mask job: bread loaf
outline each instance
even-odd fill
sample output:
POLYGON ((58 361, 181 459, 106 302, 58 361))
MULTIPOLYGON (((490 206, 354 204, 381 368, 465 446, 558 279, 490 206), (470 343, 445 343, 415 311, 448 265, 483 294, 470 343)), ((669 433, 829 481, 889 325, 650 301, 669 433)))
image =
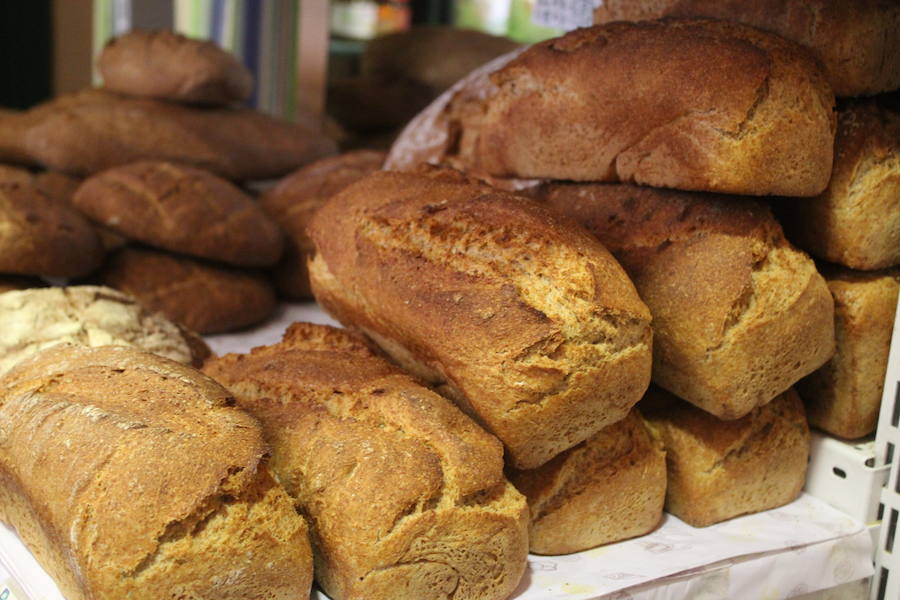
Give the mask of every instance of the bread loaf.
MULTIPOLYGON (((678 402, 659 412, 645 412, 646 419, 665 446, 668 477, 665 509, 694 527, 705 527, 740 515, 757 512, 784 505, 797 498, 804 486, 809 450, 810 437, 802 403, 792 388, 771 402, 752 411, 741 419, 725 422, 687 403, 678 402)), ((652 386, 649 395, 667 393, 652 386)))
POLYGON ((625 416, 648 385, 651 348, 650 314, 620 266, 592 236, 569 220, 557 217, 536 202, 471 182, 455 172, 438 172, 421 174, 378 172, 359 181, 335 196, 317 212, 308 230, 317 250, 309 268, 314 294, 321 305, 341 322, 367 334, 404 367, 443 390, 506 444, 509 459, 517 468, 534 468, 625 416))
POLYGON ((831 85, 838 96, 852 96, 869 95, 900 88, 900 4, 892 0, 605 0, 594 11, 594 23, 605 23, 613 21, 654 19, 665 16, 684 17, 708 17, 740 22, 773 32, 810 48, 823 63, 831 85))
POLYGON ((618 23, 576 30, 558 38, 534 45, 491 76, 496 90, 483 100, 463 94, 449 106, 450 130, 458 133, 448 146, 446 162, 481 176, 624 182, 682 189, 758 195, 814 196, 826 187, 830 175, 835 124, 833 110, 834 96, 818 64, 801 46, 772 34, 739 24, 705 20, 669 20, 660 22, 618 23))
POLYGON ((595 234, 624 266, 653 315, 654 345, 653 381, 721 419, 736 419, 761 406, 827 361, 834 352, 833 303, 826 285, 810 258, 790 245, 766 206, 750 199, 622 185, 587 184, 581 185, 552 184, 545 187, 541 193, 551 207, 574 218, 595 234))
POLYGON ((71 286, 31 289, 0 294, 0 376, 16 364, 46 348, 60 344, 71 344, 91 346, 116 345, 129 346, 183 363, 198 366, 210 355, 210 350, 197 335, 171 322, 160 314, 149 311, 132 297, 109 288, 96 286, 71 286))
POLYGON ((192 39, 171 31, 142 31, 136 30, 110 40, 104 47, 96 64, 103 79, 104 87, 114 92, 183 102, 221 105, 244 100, 250 96, 254 84, 252 74, 236 57, 209 41, 192 39))
POLYGON ((272 468, 294 498, 300 511, 310 518, 317 582, 332 599, 401 600, 501 600, 511 595, 524 571, 527 552, 527 506, 522 496, 503 477, 502 445, 449 403, 374 354, 359 340, 343 331, 299 322, 289 328, 282 343, 256 348, 248 355, 227 355, 209 362, 205 371, 226 385, 235 395, 239 405, 260 420, 272 449, 272 468))
POLYGON ((828 188, 817 198, 773 202, 773 206, 791 240, 816 256, 856 269, 880 269, 900 264, 900 114, 881 108, 874 102, 861 102, 852 104, 840 111, 838 132, 836 137, 834 170, 828 188))
POLYGON ((306 298, 311 297, 306 261, 313 252, 314 246, 305 229, 316 210, 332 196, 360 178, 381 168, 385 158, 384 152, 369 150, 359 150, 314 162, 289 175, 261 197, 259 206, 278 223, 286 234, 287 242, 284 255, 274 269, 274 280, 280 294, 292 298, 306 298))
POLYGON ((797 390, 805 401, 810 424, 835 435, 846 438, 859 438, 875 431, 880 410, 900 284, 900 269, 877 272, 856 272, 845 269, 832 268, 825 271, 826 280, 835 302, 836 353, 828 363, 798 383, 797 390))
POLYGON ((104 171, 86 180, 78 189, 73 199, 76 206, 93 220, 128 238, 171 251, 239 266, 267 266, 275 263, 281 255, 283 244, 282 235, 276 223, 266 215, 251 197, 229 182, 203 170, 162 161, 140 161, 104 171))
POLYGON ((662 517, 666 485, 666 469, 665 454, 659 442, 651 437, 637 411, 633 409, 626 418, 605 428, 584 442, 562 453, 535 470, 509 470, 510 481, 527 497, 531 515, 529 535, 531 552, 538 554, 567 554, 645 534, 657 526, 662 517))
POLYGON ((161 598, 226 599, 258 598, 292 600, 309 597, 312 563, 306 523, 294 510, 290 498, 272 478, 262 459, 266 451, 258 423, 233 406, 233 401, 221 386, 189 367, 127 347, 111 346, 100 348, 56 346, 17 366, 0 381, 0 415, 4 439, 0 449, 0 520, 12 526, 68 600, 157 600, 161 598))

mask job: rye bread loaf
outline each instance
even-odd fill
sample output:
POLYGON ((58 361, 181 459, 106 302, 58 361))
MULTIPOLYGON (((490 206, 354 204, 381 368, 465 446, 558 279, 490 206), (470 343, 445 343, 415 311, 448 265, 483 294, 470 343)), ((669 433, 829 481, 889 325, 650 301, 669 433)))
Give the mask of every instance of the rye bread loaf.
POLYGON ((5 440, 0 449, 0 520, 12 526, 68 600, 103 600, 179 598, 228 599, 258 598, 292 600, 309 597, 312 563, 306 523, 294 510, 291 499, 273 479, 263 461, 266 449, 258 422, 235 407, 226 390, 194 369, 132 348, 113 346, 99 348, 56 346, 35 356, 0 379, 0 416, 5 440))
POLYGON ((119 345, 132 347, 182 363, 199 367, 211 353, 205 342, 194 333, 145 308, 134 298, 110 288, 98 286, 70 286, 66 287, 44 287, 0 294, 0 375, 7 372, 16 364, 46 348, 60 344, 84 345, 89 346, 119 345))
POLYGON ((89 178, 78 188, 73 199, 75 206, 96 222, 128 238, 170 251, 238 266, 258 267, 272 265, 279 259, 283 248, 282 234, 275 222, 267 216, 252 198, 233 184, 204 170, 163 161, 140 161, 104 171, 89 178))
POLYGON ((824 270, 825 278, 835 302, 835 314, 836 352, 833 358, 821 368, 799 382, 796 387, 806 404, 808 418, 811 425, 843 438, 859 438, 875 431, 879 415, 900 285, 900 269, 872 272, 858 272, 835 267, 824 270))
POLYGON ((793 241, 816 256, 856 269, 880 269, 900 264, 900 114, 881 108, 874 101, 852 103, 839 112, 839 123, 835 143, 835 164, 829 187, 817 198, 773 202, 773 208, 793 241))
POLYGON ((653 382, 722 419, 736 419, 768 401, 826 362, 834 352, 833 301, 811 258, 789 244, 767 206, 751 199, 614 184, 551 184, 540 193, 551 207, 576 219, 597 237, 624 266, 653 315, 654 343, 653 382))
POLYGON ((97 89, 90 89, 66 96, 62 96, 21 114, 4 118, 0 124, 6 129, 0 141, 0 155, 22 160, 73 175, 86 176, 110 168, 142 160, 163 160, 187 164, 205 169, 231 180, 249 180, 279 177, 310 161, 334 153, 336 144, 324 133, 317 117, 300 113, 297 122, 289 122, 243 108, 198 108, 152 99, 129 97, 97 89))
MULTIPOLYGON (((765 510, 787 504, 798 497, 804 485, 809 453, 810 435, 801 400, 794 390, 790 389, 771 402, 755 409, 741 419, 722 421, 691 405, 670 397, 671 403, 663 402, 666 408, 644 412, 646 420, 665 447, 668 477, 665 510, 695 527, 704 527, 741 515, 765 510)), ((669 396, 664 390, 651 386, 648 396, 659 394, 669 396)))
POLYGON ((231 354, 210 361, 204 370, 232 390, 240 406, 258 418, 272 447, 272 469, 310 521, 317 582, 333 599, 400 600, 503 600, 512 593, 525 569, 527 550, 527 506, 523 497, 503 477, 502 445, 446 400, 371 352, 360 339, 338 329, 299 322, 291 326, 280 344, 256 348, 248 355, 231 354))
POLYGON ((834 96, 818 64, 800 45, 741 24, 707 20, 675 19, 656 22, 618 23, 576 30, 562 37, 535 44, 492 75, 494 90, 484 100, 463 94, 448 106, 451 131, 457 132, 447 148, 446 163, 480 176, 624 182, 682 189, 758 195, 813 196, 823 191, 830 177, 835 126, 834 96))
POLYGON ((289 298, 311 298, 307 263, 307 259, 313 254, 314 246, 306 231, 306 227, 317 210, 332 196, 366 175, 380 169, 385 159, 385 152, 371 150, 357 150, 311 163, 286 177, 260 198, 260 206, 283 230, 287 239, 284 255, 273 270, 274 282, 280 294, 289 298))
POLYGON ((250 96, 254 83, 252 74, 235 56, 209 41, 193 39, 172 31, 145 31, 135 30, 110 40, 104 47, 96 63, 105 88, 118 93, 192 103, 223 105, 244 100, 250 96))
POLYGON ((437 170, 417 174, 377 172, 341 191, 318 211, 308 229, 317 251, 309 267, 315 299, 341 322, 368 335, 405 368, 438 387, 504 442, 513 466, 533 469, 623 417, 648 386, 651 349, 650 315, 622 268, 587 231, 528 199, 474 183, 455 172, 437 170))
POLYGON ((148 308, 166 315, 170 319, 202 334, 210 334, 236 330, 256 324, 268 318, 276 308, 275 291, 265 275, 256 271, 226 267, 160 251, 136 247, 126 247, 113 254, 94 277, 98 282, 132 295, 148 308))
POLYGON ((594 12, 594 23, 656 19, 662 17, 706 17, 740 22, 773 32, 808 47, 824 66, 830 83, 837 96, 852 96, 869 95, 900 88, 900 3, 892 0, 606 0, 594 12))
POLYGON ((665 453, 659 441, 652 438, 637 411, 633 410, 624 419, 605 428, 584 442, 562 453, 535 470, 507 470, 510 480, 527 498, 531 516, 529 535, 530 551, 537 554, 566 554, 646 534, 658 525, 662 517, 666 486, 666 468, 665 453))

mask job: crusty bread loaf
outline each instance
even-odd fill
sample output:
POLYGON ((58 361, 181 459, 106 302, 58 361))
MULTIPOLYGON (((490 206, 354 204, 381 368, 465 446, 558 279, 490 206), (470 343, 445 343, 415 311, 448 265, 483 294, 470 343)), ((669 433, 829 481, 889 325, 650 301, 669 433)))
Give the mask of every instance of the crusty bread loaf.
POLYGON ((560 219, 534 201, 470 182, 455 171, 420 174, 377 172, 343 190, 318 211, 308 229, 317 253, 309 268, 316 300, 342 323, 366 333, 405 368, 438 386, 505 443, 509 459, 517 468, 534 468, 625 416, 648 385, 651 348, 650 314, 620 266, 594 238, 569 219, 560 219))
POLYGON ((171 251, 239 266, 266 266, 274 264, 281 255, 283 244, 282 235, 276 223, 268 217, 251 197, 229 182, 201 169, 162 161, 140 161, 104 171, 88 179, 78 188, 73 199, 75 205, 93 220, 129 238, 171 251))
POLYGON ((181 363, 200 366, 211 353, 205 342, 194 333, 145 308, 134 298, 109 287, 86 286, 44 287, 0 294, 0 376, 16 364, 46 348, 60 344, 70 344, 91 346, 118 345, 128 346, 159 355, 181 363))
POLYGON ((838 436, 846 438, 858 438, 874 432, 878 420, 900 285, 900 269, 876 272, 856 272, 835 267, 825 271, 825 277, 835 301, 835 329, 837 344, 836 353, 828 363, 797 384, 797 390, 805 401, 810 424, 838 436))
POLYGON ((202 334, 211 334, 240 329, 261 322, 270 316, 276 308, 276 299, 273 287, 264 275, 255 271, 226 267, 147 248, 125 247, 111 256, 95 277, 98 282, 130 294, 151 310, 159 311, 174 321, 202 334))
POLYGON ((666 469, 665 454, 659 441, 652 438, 636 410, 632 410, 626 418, 605 428, 591 438, 557 456, 536 470, 508 470, 510 480, 527 498, 531 515, 529 538, 531 552, 539 554, 567 554, 645 534, 657 526, 662 516, 666 485, 666 469))
POLYGON ((793 241, 816 256, 857 269, 880 269, 900 264, 900 114, 885 109, 870 101, 851 104, 839 112, 839 125, 835 143, 835 161, 833 174, 828 188, 817 198, 773 202, 773 208, 784 224, 786 232, 793 241))
POLYGON ((315 212, 332 196, 364 176, 381 168, 385 158, 385 152, 370 150, 358 150, 311 163, 286 177, 261 197, 259 206, 278 223, 288 238, 283 257, 274 269, 274 280, 279 293, 289 298, 307 298, 311 296, 307 266, 307 260, 314 250, 314 246, 305 229, 315 212))
MULTIPOLYGON (((769 403, 752 411, 740 420, 723 421, 687 403, 677 402, 658 412, 643 411, 648 422, 665 446, 668 477, 665 509, 689 524, 700 528, 741 515, 765 510, 789 503, 797 497, 804 485, 809 451, 810 435, 801 400, 792 388, 769 403)), ((647 396, 668 393, 652 386, 647 396)))
POLYGON ((309 597, 312 562, 306 523, 294 511, 291 499, 272 478, 262 459, 266 451, 258 422, 235 407, 226 389, 189 367, 127 347, 56 346, 19 365, 0 381, 0 417, 5 441, 0 447, 0 519, 13 527, 68 600, 158 600, 162 598, 295 600, 309 597))
POLYGON ((737 21, 776 33, 810 48, 823 63, 831 85, 838 96, 852 96, 869 95, 900 88, 900 4, 893 0, 605 0, 594 12, 594 23, 654 19, 667 16, 684 17, 706 17, 737 21))
POLYGON ((447 162, 466 171, 497 177, 544 178, 583 181, 617 181, 682 189, 758 195, 814 196, 826 188, 831 170, 835 120, 832 108, 835 99, 818 64, 801 46, 775 35, 735 23, 688 19, 635 23, 617 23, 576 30, 561 37, 534 45, 491 76, 496 91, 483 100, 462 93, 450 106, 450 129, 459 133, 448 149, 447 162))
POLYGON ((103 250, 96 234, 87 219, 65 202, 48 196, 36 188, 33 182, 0 182, 0 273, 10 273, 59 277, 76 277, 85 275, 98 267, 103 257, 103 250))
POLYGON ((735 419, 770 400, 827 361, 834 352, 833 304, 826 285, 809 256, 791 246, 766 206, 751 199, 614 184, 547 185, 541 193, 551 207, 575 218, 600 239, 626 269, 653 315, 654 343, 653 382, 723 419, 735 419))
POLYGON ((272 468, 294 498, 300 511, 309 516, 319 585, 334 599, 399 600, 499 600, 507 598, 516 587, 527 563, 527 506, 523 497, 503 478, 502 445, 447 401, 369 351, 362 341, 345 332, 325 326, 298 323, 290 327, 282 343, 254 349, 249 355, 227 355, 209 362, 205 371, 233 391, 240 406, 260 420, 272 449, 272 468))
POLYGON ((74 175, 85 176, 110 168, 142 160, 163 160, 183 163, 206 169, 231 180, 247 180, 279 177, 312 160, 335 153, 335 144, 323 132, 317 117, 301 113, 296 122, 281 120, 247 109, 200 109, 164 101, 124 96, 91 88, 66 97, 62 96, 19 115, 3 118, 2 126, 7 129, 0 144, 1 154, 21 161, 24 155, 29 162, 74 175))
POLYGON ((107 42, 98 59, 97 66, 106 88, 114 92, 184 102, 221 105, 244 100, 250 96, 254 84, 252 74, 236 57, 209 41, 192 39, 171 31, 143 31, 135 30, 107 42))

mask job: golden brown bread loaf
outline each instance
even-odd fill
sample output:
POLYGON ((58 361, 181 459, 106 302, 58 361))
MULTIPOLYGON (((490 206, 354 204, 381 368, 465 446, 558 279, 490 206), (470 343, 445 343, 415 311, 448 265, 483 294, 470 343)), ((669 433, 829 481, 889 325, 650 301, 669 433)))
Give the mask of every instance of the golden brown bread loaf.
POLYGON ((628 272, 653 315, 654 349, 653 382, 723 419, 735 419, 764 404, 827 361, 834 352, 833 303, 825 283, 809 257, 789 244, 766 206, 750 199, 613 184, 547 185, 541 193, 551 207, 578 220, 610 250, 628 272))
POLYGON ((296 501, 298 509, 310 518, 318 584, 334 599, 399 600, 501 600, 511 595, 524 571, 527 552, 527 506, 523 497, 503 478, 502 445, 447 401, 368 350, 361 340, 341 330, 299 322, 289 328, 282 343, 256 348, 248 355, 231 354, 210 361, 204 370, 232 390, 240 406, 260 420, 272 449, 272 469, 296 501))
POLYGON ((439 387, 505 443, 509 459, 517 468, 534 468, 625 416, 648 385, 651 348, 650 314, 620 266, 594 238, 569 219, 562 219, 531 200, 473 183, 453 171, 419 174, 376 172, 343 190, 318 211, 308 229, 318 252, 309 267, 315 299, 341 322, 368 335, 405 368, 439 387))
POLYGON ((211 353, 205 342, 194 333, 173 323, 160 314, 149 311, 134 298, 110 288, 98 286, 70 286, 31 289, 0 294, 0 376, 16 364, 46 348, 60 344, 70 344, 91 346, 116 345, 129 346, 183 363, 199 367, 211 353))
POLYGON ((310 115, 298 114, 299 122, 284 121, 248 109, 232 108, 196 108, 158 100, 123 96, 95 88, 55 99, 21 114, 5 118, 0 125, 6 129, 0 141, 0 159, 6 156, 70 174, 83 176, 140 160, 163 160, 188 164, 205 169, 231 180, 247 180, 279 177, 310 161, 334 153, 336 144, 323 133, 317 118, 310 115))
POLYGON ((73 199, 75 206, 95 221, 128 238, 171 251, 239 266, 266 266, 276 263, 283 249, 282 234, 277 224, 267 216, 251 197, 229 182, 201 169, 162 161, 139 161, 104 171, 86 180, 78 189, 73 199))
POLYGON ((825 271, 825 277, 835 301, 835 329, 837 344, 835 355, 828 363, 798 383, 797 390, 805 401, 810 425, 844 438, 858 438, 874 432, 878 420, 900 285, 900 269, 875 272, 856 272, 835 267, 825 271))
POLYGON ((464 98, 450 106, 458 137, 447 159, 463 170, 496 177, 543 178, 583 181, 619 181, 659 187, 758 195, 813 196, 825 189, 830 175, 835 124, 833 111, 834 97, 818 64, 798 45, 760 30, 734 23, 688 19, 658 22, 618 23, 582 29, 532 46, 492 76, 497 91, 483 101, 464 98))
POLYGON ((529 535, 530 551, 537 554, 567 554, 645 534, 657 526, 662 517, 666 485, 666 468, 665 453, 659 441, 652 439, 636 409, 624 419, 605 428, 584 442, 562 453, 537 469, 521 471, 512 469, 508 471, 510 481, 527 497, 531 515, 529 535))
MULTIPOLYGON (((795 391, 791 389, 771 402, 755 409, 741 419, 725 422, 685 402, 676 402, 659 411, 644 412, 646 420, 665 446, 668 477, 665 509, 692 526, 703 527, 741 515, 765 510, 789 503, 799 495, 804 485, 809 451, 810 435, 802 403, 795 391)), ((668 393, 652 386, 647 396, 668 393)))
POLYGON ((147 248, 126 247, 111 256, 95 277, 98 282, 132 295, 148 308, 162 313, 174 321, 202 334, 210 334, 236 330, 261 322, 270 316, 277 306, 274 290, 266 277, 259 272, 222 266, 147 248))
POLYGON ((222 105, 244 100, 250 96, 253 88, 253 77, 249 70, 233 55, 209 41, 192 39, 171 31, 142 31, 136 30, 110 40, 103 49, 96 64, 103 79, 104 87, 112 91, 130 95, 151 97, 181 102, 222 105))
POLYGON ((305 229, 315 212, 332 196, 366 175, 380 169, 385 159, 385 152, 370 150, 358 150, 314 162, 287 176, 260 198, 260 207, 280 225, 287 238, 284 255, 274 269, 274 280, 279 293, 289 298, 307 298, 311 296, 306 260, 313 254, 314 246, 305 229))
POLYGON ((773 202, 773 206, 791 240, 816 256, 857 269, 880 269, 900 264, 900 114, 885 109, 870 101, 851 104, 839 112, 839 125, 835 143, 835 164, 829 187, 817 198, 773 202))
POLYGON ((838 96, 869 95, 900 88, 900 5, 894 0, 605 0, 594 12, 594 23, 655 19, 666 16, 681 17, 706 17, 736 21, 776 33, 810 48, 823 63, 831 85, 838 96))
POLYGON ((88 220, 66 202, 45 195, 31 182, 0 182, 0 273, 10 273, 56 277, 76 277, 85 275, 98 267, 103 257, 103 250, 97 236, 88 220))
POLYGON ((306 523, 294 511, 291 499, 272 478, 262 459, 266 451, 258 422, 235 407, 226 390, 192 368, 120 345, 100 348, 56 346, 19 365, 0 381, 0 418, 3 422, 4 442, 0 448, 0 519, 13 527, 68 600, 260 598, 286 600, 308 598, 312 563, 306 523))

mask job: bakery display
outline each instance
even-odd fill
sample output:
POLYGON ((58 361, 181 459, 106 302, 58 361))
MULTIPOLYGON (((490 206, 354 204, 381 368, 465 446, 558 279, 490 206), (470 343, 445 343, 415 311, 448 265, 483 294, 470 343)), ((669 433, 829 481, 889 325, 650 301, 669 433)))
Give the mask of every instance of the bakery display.
POLYGON ((767 206, 751 199, 614 184, 547 184, 539 194, 550 207, 574 218, 592 232, 620 261, 653 315, 654 343, 653 382, 724 420, 738 418, 767 402, 827 361, 834 352, 833 303, 825 283, 809 257, 789 244, 767 206))
MULTIPOLYGON (((651 428, 662 441, 665 449, 668 474, 665 509, 694 527, 703 527, 744 514, 770 509, 791 502, 799 495, 804 485, 809 451, 810 435, 801 400, 792 388, 767 404, 755 409, 741 419, 722 421, 702 410, 673 398, 674 403, 657 410, 644 410, 644 414, 651 428)), ((647 396, 667 393, 652 386, 647 396)))
POLYGON ((900 88, 900 4, 890 0, 610 0, 604 0, 594 11, 594 23, 656 19, 662 17, 707 17, 740 22, 773 32, 808 47, 824 65, 830 83, 838 96, 863 96, 900 88))
POLYGON ((226 390, 190 367, 127 347, 56 346, 17 366, 0 380, 0 414, 5 442, 0 448, 0 520, 13 526, 68 600, 100 600, 182 598, 266 598, 289 600, 308 598, 313 576, 307 524, 295 511, 291 500, 270 474, 263 457, 267 452, 258 422, 234 406, 226 390))
POLYGON ((334 328, 297 322, 289 328, 282 343, 256 348, 247 355, 230 354, 210 361, 204 370, 231 390, 240 406, 260 420, 272 450, 272 468, 296 502, 298 509, 310 519, 317 582, 332 599, 442 599, 501 600, 513 593, 527 564, 527 506, 523 497, 503 478, 502 445, 448 402, 369 350, 361 339, 334 328))
POLYGON ((837 343, 835 356, 821 368, 799 382, 796 388, 806 405, 807 414, 811 425, 842 438, 859 438, 875 431, 880 409, 900 283, 900 269, 865 272, 854 271, 837 267, 823 269, 827 283, 835 301, 835 330, 837 343))
POLYGON ((652 438, 637 411, 633 409, 625 418, 605 428, 584 442, 554 457, 550 462, 531 470, 508 469, 509 480, 527 497, 531 516, 529 535, 530 551, 537 554, 566 554, 646 534, 658 525, 662 517, 666 486, 666 468, 665 453, 660 442, 652 438))
POLYGON ((835 157, 834 170, 828 188, 816 198, 772 202, 773 207, 793 241, 816 256, 855 269, 880 269, 900 264, 900 114, 881 107, 874 101, 857 101, 849 104, 839 111, 838 130, 835 142, 835 157))
POLYGON ((587 231, 529 199, 475 183, 455 172, 431 170, 413 174, 377 171, 337 194, 317 212, 308 230, 317 250, 310 264, 311 283, 318 303, 346 326, 366 334, 403 367, 437 387, 503 441, 513 466, 533 469, 625 416, 649 384, 651 345, 650 314, 620 265, 587 231))

